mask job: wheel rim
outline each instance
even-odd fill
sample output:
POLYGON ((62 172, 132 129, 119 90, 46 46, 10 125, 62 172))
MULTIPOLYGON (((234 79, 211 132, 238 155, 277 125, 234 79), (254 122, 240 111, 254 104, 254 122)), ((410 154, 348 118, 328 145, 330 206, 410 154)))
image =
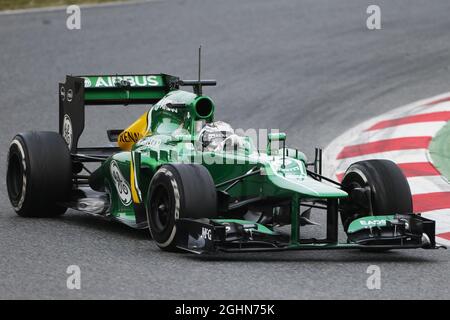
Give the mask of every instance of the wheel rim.
MULTIPOLYGON (((370 207, 369 203, 360 204, 351 203, 346 200, 342 201, 344 209, 344 212, 342 212, 342 222, 345 230, 347 229, 349 224, 355 219, 359 217, 370 215, 370 207)), ((342 182, 343 190, 350 194, 353 189, 360 188, 364 189, 368 188, 372 191, 371 187, 366 178, 362 176, 362 173, 355 171, 348 173, 342 182)))
POLYGON ((357 187, 360 188, 364 188, 368 186, 368 184, 361 175, 360 173, 356 172, 351 172, 349 173, 348 173, 343 182, 344 185, 344 189, 348 189, 350 190, 357 187), (344 182, 349 181, 348 185, 344 182))
POLYGON ((161 232, 165 230, 169 226, 170 222, 171 207, 170 202, 168 190, 164 186, 160 185, 156 189, 152 198, 152 213, 157 231, 161 232))
POLYGON ((7 175, 7 185, 10 198, 15 202, 18 202, 21 197, 23 190, 23 176, 24 172, 21 159, 17 153, 11 154, 8 162, 7 175))

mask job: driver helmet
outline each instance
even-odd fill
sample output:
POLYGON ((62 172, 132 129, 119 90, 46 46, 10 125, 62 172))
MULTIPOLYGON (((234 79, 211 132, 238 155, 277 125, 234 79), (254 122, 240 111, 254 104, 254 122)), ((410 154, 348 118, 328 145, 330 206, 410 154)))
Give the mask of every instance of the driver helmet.
POLYGON ((202 150, 207 151, 217 151, 223 147, 223 142, 229 137, 234 134, 234 130, 228 123, 221 121, 215 121, 217 122, 206 123, 204 127, 201 130, 199 134, 199 142, 202 150))

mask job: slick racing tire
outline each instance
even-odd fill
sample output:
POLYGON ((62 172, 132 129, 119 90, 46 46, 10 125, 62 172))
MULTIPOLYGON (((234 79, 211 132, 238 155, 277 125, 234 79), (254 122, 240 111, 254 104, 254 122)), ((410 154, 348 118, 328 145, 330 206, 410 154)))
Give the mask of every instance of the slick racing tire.
POLYGON ((214 218, 217 214, 217 198, 215 184, 210 174, 206 168, 200 165, 192 164, 169 164, 161 167, 155 174, 150 182, 147 209, 147 215, 150 232, 153 239, 162 250, 169 251, 177 251, 176 244, 176 220, 183 218, 214 218))
POLYGON ((350 224, 353 220, 361 217, 371 215, 370 208, 370 201, 372 206, 372 214, 376 216, 380 215, 393 214, 412 213, 413 209, 412 198, 410 188, 406 178, 398 166, 393 161, 376 159, 357 162, 351 165, 347 170, 342 181, 342 187, 349 195, 349 200, 343 203, 343 210, 341 213, 341 217, 345 232, 350 224), (370 200, 355 189, 368 188, 370 191, 370 200))
MULTIPOLYGON (((413 213, 412 198, 410 188, 406 178, 400 169, 393 161, 375 159, 373 160, 361 161, 353 164, 348 168, 342 181, 342 188, 350 194, 349 201, 343 203, 344 210, 340 212, 345 232, 353 220, 371 214, 370 209, 370 203, 372 207, 372 214, 376 216, 381 215, 399 213, 413 213), (355 189, 370 189, 370 200, 355 189)), ((390 249, 380 249, 372 248, 368 247, 360 250, 364 252, 371 252, 380 253, 388 251, 390 249)))
POLYGON ((11 141, 7 158, 7 171, 6 180, 8 195, 11 203, 17 214, 24 217, 50 217, 59 215, 64 213, 67 209, 57 204, 67 200, 70 195, 72 184, 72 174, 70 154, 67 145, 62 137, 56 132, 33 132, 18 133, 11 141))

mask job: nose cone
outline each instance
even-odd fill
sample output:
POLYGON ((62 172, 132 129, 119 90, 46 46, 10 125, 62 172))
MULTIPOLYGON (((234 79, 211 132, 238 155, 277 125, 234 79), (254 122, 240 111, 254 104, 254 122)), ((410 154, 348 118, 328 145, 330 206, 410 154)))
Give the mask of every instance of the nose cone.
POLYGON ((336 198, 347 197, 348 195, 345 191, 325 183, 315 180, 307 175, 306 168, 302 161, 291 158, 285 158, 284 167, 283 166, 283 161, 282 157, 269 157, 265 165, 265 170, 270 181, 279 188, 296 192, 306 197, 323 198, 336 198))

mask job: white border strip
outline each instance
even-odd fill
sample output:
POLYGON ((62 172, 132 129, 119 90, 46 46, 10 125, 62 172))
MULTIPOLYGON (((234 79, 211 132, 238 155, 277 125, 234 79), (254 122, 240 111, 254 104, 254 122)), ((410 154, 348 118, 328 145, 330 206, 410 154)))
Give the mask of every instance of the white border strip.
MULTIPOLYGON (((382 121, 404 117, 410 115, 422 114, 449 110, 449 102, 443 102, 433 105, 427 106, 429 103, 446 98, 450 98, 450 92, 415 102, 402 107, 397 108, 381 115, 365 121, 355 127, 348 130, 333 140, 324 150, 324 171, 325 175, 334 178, 336 173, 343 173, 351 163, 364 159, 375 158, 386 158, 394 160, 404 163, 409 162, 428 162, 432 163, 428 149, 398 150, 380 153, 359 156, 342 159, 336 159, 338 154, 347 146, 362 143, 363 141, 372 142, 380 139, 385 135, 398 137, 402 135, 409 136, 412 134, 408 131, 413 131, 413 135, 424 136, 431 136, 444 126, 446 122, 435 122, 403 125, 392 128, 379 129, 372 131, 363 131, 382 121), (428 133, 423 132, 429 130, 428 133)), ((407 179, 413 195, 437 192, 450 191, 450 183, 442 176, 421 176, 417 177, 411 177, 407 179)), ((423 212, 424 216, 436 221, 436 241, 441 244, 450 245, 450 241, 439 237, 439 234, 449 232, 450 228, 450 209, 443 209, 429 212, 423 212)))
POLYGON ((348 142, 354 140, 354 137, 358 136, 366 129, 383 120, 395 118, 399 118, 408 114, 416 114, 424 111, 423 108, 429 108, 426 113, 433 112, 433 106, 426 107, 425 105, 431 102, 450 97, 450 93, 445 93, 433 97, 417 101, 407 105, 400 107, 378 116, 367 120, 348 130, 330 142, 324 150, 323 159, 324 166, 323 171, 326 176, 334 177, 335 169, 339 166, 338 163, 342 161, 336 159, 338 154, 343 148, 349 144, 348 142))
MULTIPOLYGON (((121 0, 123 1, 105 2, 105 3, 79 4, 81 9, 98 8, 104 8, 120 6, 129 5, 135 5, 153 2, 160 2, 164 0, 129 0, 131 1, 121 0)), ((0 11, 0 16, 12 15, 32 13, 40 13, 61 11, 65 11, 69 5, 74 5, 72 4, 61 6, 56 6, 37 8, 33 8, 10 10, 6 10, 0 11)))

